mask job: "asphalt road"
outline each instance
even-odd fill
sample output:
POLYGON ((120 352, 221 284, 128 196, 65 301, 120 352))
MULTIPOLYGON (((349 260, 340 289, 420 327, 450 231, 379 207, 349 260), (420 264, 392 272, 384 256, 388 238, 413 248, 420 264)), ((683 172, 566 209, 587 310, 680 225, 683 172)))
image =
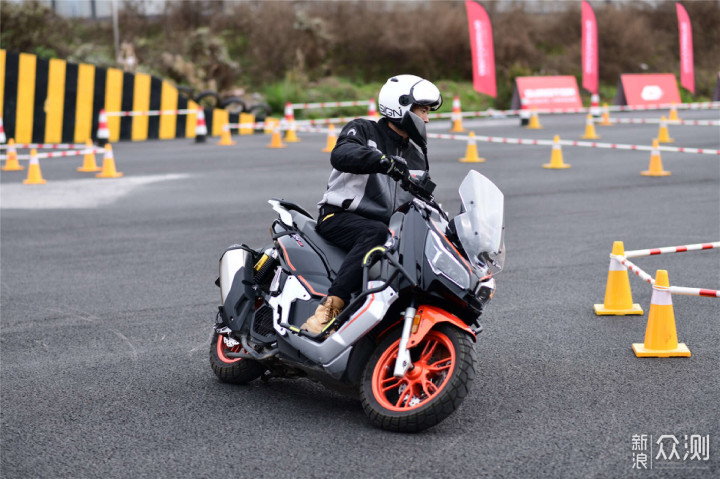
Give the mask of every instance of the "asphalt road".
MULTIPOLYGON (((717 477, 720 473, 720 299, 673 296, 678 338, 692 350, 692 358, 637 359, 630 344, 643 341, 652 289, 632 275, 632 298, 646 309, 643 317, 596 317, 592 305, 603 301, 612 242, 623 240, 626 250, 720 241, 720 163, 717 156, 662 153, 670 177, 650 178, 639 174, 649 166, 649 152, 563 147, 567 170, 545 170, 541 165, 550 161, 550 147, 478 144, 484 164, 460 163, 467 144, 458 141, 430 140, 431 174, 438 184, 437 197, 452 214, 458 211, 457 186, 471 167, 486 175, 506 193, 506 270, 497 277, 498 290, 487 310, 477 348, 479 360, 473 391, 453 416, 426 432, 412 435, 383 432, 369 425, 359 402, 307 380, 273 380, 236 388, 217 381, 208 363, 209 338, 220 293, 214 283, 221 251, 236 241, 259 247, 267 242, 269 225, 275 215, 265 201, 274 196, 292 200, 312 211, 323 193, 330 168, 323 134, 300 134, 302 142, 268 150, 269 136, 234 137, 236 146, 198 145, 186 140, 115 144, 115 161, 124 178, 103 181, 75 171, 82 158, 42 160, 43 187, 20 184, 26 173, 1 173, 1 292, 0 353, 2 434, 0 472, 6 478, 37 477, 385 477, 717 477), (692 436, 710 439, 708 449, 693 443, 692 436), (646 454, 648 470, 637 470, 639 455, 646 454), (670 437, 679 440, 673 457, 670 437)), ((720 289, 720 250, 638 258, 634 262, 649 273, 666 268, 672 285, 720 289)), ((583 115, 540 117, 545 130, 520 129, 517 119, 464 122, 478 134, 513 137, 578 139, 584 131, 583 115)), ((718 127, 670 126, 676 146, 720 148, 718 127)), ((603 141, 649 145, 658 125, 597 127, 603 141)), ((684 119, 719 119, 716 111, 679 111, 684 119)), ((437 121, 430 131, 447 132, 450 123, 437 121)), ((626 117, 658 117, 658 112, 622 114, 626 117)))

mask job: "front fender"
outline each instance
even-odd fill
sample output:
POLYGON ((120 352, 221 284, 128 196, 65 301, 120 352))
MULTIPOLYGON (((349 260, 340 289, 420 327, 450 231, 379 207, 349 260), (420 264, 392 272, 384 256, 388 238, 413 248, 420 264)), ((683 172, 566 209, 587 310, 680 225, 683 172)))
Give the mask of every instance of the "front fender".
POLYGON ((414 319, 410 337, 408 341, 408 348, 416 346, 435 325, 440 323, 447 322, 466 332, 476 341, 476 335, 461 319, 440 308, 427 305, 423 305, 418 309, 414 319))

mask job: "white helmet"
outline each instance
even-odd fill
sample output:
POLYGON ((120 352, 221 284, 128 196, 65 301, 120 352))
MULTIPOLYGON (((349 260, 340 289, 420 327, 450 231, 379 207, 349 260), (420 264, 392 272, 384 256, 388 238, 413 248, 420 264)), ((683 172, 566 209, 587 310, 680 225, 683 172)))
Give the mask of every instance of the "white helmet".
POLYGON ((380 114, 392 121, 399 121, 407 111, 411 109, 413 105, 429 106, 432 111, 436 110, 441 107, 443 101, 439 89, 432 83, 420 77, 413 75, 406 74, 391 77, 382 88, 379 93, 378 103, 380 114))

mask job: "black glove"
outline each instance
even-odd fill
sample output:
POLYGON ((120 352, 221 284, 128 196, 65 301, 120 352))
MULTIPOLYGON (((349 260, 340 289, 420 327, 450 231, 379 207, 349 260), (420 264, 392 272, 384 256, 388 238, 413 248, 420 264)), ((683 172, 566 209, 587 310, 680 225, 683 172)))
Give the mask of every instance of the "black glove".
POLYGON ((409 181, 410 173, 406 160, 399 156, 394 156, 388 157, 384 156, 381 160, 381 165, 388 165, 385 174, 386 174, 396 181, 406 182, 409 181))

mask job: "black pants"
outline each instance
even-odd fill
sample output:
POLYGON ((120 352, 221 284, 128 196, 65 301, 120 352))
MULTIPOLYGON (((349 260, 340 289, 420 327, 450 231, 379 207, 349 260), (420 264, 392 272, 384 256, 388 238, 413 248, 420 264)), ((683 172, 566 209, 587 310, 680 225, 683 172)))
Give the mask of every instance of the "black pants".
POLYGON ((323 238, 348 251, 348 255, 341 266, 337 276, 328 291, 328 295, 340 297, 347 305, 353 292, 359 291, 362 287, 362 262, 367 252, 374 247, 384 245, 388 235, 388 226, 381 221, 366 218, 357 214, 343 211, 330 214, 321 217, 316 230, 323 238))

